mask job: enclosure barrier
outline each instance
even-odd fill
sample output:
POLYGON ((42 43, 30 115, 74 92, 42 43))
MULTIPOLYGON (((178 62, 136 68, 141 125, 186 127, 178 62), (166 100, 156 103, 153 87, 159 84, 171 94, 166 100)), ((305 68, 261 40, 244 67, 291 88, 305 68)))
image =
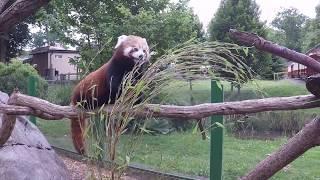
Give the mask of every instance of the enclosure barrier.
MULTIPOLYGON (((221 115, 216 115, 211 117, 211 123, 210 152, 210 180, 222 180, 223 178, 223 134, 224 130, 223 125, 223 116, 221 115)), ((223 87, 220 82, 219 82, 212 80, 211 83, 211 102, 214 103, 219 103, 223 102, 224 97, 223 92, 223 87)))

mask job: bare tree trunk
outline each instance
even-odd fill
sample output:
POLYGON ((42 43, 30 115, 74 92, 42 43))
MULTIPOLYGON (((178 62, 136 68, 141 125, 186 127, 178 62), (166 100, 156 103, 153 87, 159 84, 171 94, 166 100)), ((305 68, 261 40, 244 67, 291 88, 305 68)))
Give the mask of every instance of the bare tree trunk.
POLYGON ((309 123, 297 134, 292 138, 278 150, 259 163, 256 167, 245 176, 240 179, 244 180, 262 180, 267 179, 274 175, 277 172, 300 156, 308 150, 316 146, 320 146, 320 118, 316 118, 309 123))

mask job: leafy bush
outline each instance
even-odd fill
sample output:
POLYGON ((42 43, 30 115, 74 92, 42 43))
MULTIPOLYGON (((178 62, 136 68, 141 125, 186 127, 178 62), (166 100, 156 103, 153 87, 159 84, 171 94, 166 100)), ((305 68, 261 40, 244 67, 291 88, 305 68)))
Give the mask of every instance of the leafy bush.
POLYGON ((69 84, 65 85, 50 85, 48 89, 48 94, 46 98, 45 99, 55 104, 64 105, 69 105, 70 103, 70 99, 73 87, 73 85, 69 84))
POLYGON ((37 88, 36 86, 38 96, 41 97, 45 97, 47 88, 48 86, 47 82, 39 76, 37 72, 31 65, 27 64, 23 64, 22 62, 15 60, 12 61, 12 62, 6 65, 7 64, 0 63, 0 91, 2 91, 9 94, 13 92, 14 88, 18 88, 20 92, 25 93, 27 93, 28 81, 29 76, 34 76, 37 82, 37 88))
POLYGON ((306 113, 301 110, 293 111, 269 112, 264 112, 253 114, 245 115, 234 115, 226 116, 226 123, 227 129, 233 132, 278 132, 285 135, 291 135, 296 133, 303 128, 303 126, 315 116, 314 114, 306 113))

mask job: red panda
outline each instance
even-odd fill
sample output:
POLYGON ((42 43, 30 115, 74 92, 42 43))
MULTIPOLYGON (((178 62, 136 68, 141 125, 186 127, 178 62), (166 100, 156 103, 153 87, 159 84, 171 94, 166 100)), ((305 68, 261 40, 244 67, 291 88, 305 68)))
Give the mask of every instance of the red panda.
MULTIPOLYGON (((79 102, 85 109, 98 107, 104 104, 113 104, 120 93, 119 89, 122 80, 125 74, 131 71, 136 63, 142 64, 144 63, 148 63, 150 58, 149 47, 145 38, 140 37, 131 35, 127 36, 122 34, 118 39, 113 55, 109 61, 101 67, 95 71, 89 74, 75 86, 71 98, 71 104, 76 106, 79 102)), ((73 143, 76 150, 81 154, 85 153, 83 130, 85 126, 85 118, 81 118, 77 119, 71 119, 71 130, 73 143)))

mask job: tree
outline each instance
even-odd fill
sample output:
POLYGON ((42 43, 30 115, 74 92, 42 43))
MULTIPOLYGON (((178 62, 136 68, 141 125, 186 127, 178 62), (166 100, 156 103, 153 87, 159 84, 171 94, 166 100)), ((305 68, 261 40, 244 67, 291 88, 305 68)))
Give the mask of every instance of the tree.
POLYGON ((30 42, 30 46, 34 48, 43 47, 46 43, 46 37, 45 33, 44 33, 40 31, 41 32, 32 33, 32 41, 30 42))
POLYGON ((25 19, 34 13, 41 7, 47 4, 51 0, 2 0, 0 3, 0 62, 3 61, 3 62, 9 58, 16 55, 16 54, 26 43, 30 39, 29 32, 26 25, 23 22, 25 19))
MULTIPOLYGON (((208 31, 209 35, 209 40, 215 40, 234 43, 235 41, 230 38, 228 34, 230 29, 237 29, 243 31, 247 31, 255 33, 262 37, 266 37, 267 33, 264 23, 259 20, 260 13, 259 8, 255 0, 222 0, 218 9, 216 13, 210 22, 208 31)), ((272 72, 270 66, 272 63, 271 56, 265 53, 258 52, 254 49, 250 49, 249 54, 253 55, 246 57, 246 64, 250 67, 261 76, 265 78, 272 78, 272 72)))
MULTIPOLYGON (((281 45, 285 45, 285 36, 284 32, 272 28, 268 28, 267 30, 268 32, 267 39, 271 41, 281 45)), ((275 73, 279 72, 283 72, 285 68, 285 60, 275 55, 271 55, 272 58, 271 71, 275 73)))
POLYGON ((22 52, 23 47, 25 47, 28 43, 31 38, 29 31, 28 24, 25 22, 21 22, 11 29, 8 33, 9 41, 8 41, 6 49, 7 49, 6 53, 6 57, 5 60, 8 61, 10 59, 15 57, 22 52))
POLYGON ((139 35, 147 38, 152 50, 157 52, 157 56, 162 55, 166 50, 190 39, 203 36, 202 27, 197 17, 187 5, 187 0, 181 0, 176 3, 172 3, 168 0, 156 0, 152 1, 142 0, 136 0, 134 1, 122 0, 111 1, 103 0, 83 1, 77 0, 57 0, 49 4, 53 7, 51 11, 46 11, 46 18, 40 18, 40 22, 47 18, 49 32, 53 32, 57 34, 60 41, 78 47, 81 55, 81 59, 73 61, 82 69, 89 68, 89 71, 93 70, 100 66, 108 60, 112 54, 113 46, 118 36, 125 34, 130 34, 139 35), (94 64, 92 62, 94 56, 94 64))
POLYGON ((305 52, 320 43, 320 4, 318 5, 317 5, 315 9, 316 11, 316 15, 315 19, 310 19, 312 20, 307 21, 306 25, 303 31, 304 37, 303 46, 302 48, 304 52, 305 52))
POLYGON ((303 27, 306 23, 307 17, 301 13, 295 8, 288 8, 290 9, 285 9, 277 14, 277 16, 272 22, 272 26, 285 33, 285 46, 296 51, 301 52, 302 48, 302 31, 303 27))

